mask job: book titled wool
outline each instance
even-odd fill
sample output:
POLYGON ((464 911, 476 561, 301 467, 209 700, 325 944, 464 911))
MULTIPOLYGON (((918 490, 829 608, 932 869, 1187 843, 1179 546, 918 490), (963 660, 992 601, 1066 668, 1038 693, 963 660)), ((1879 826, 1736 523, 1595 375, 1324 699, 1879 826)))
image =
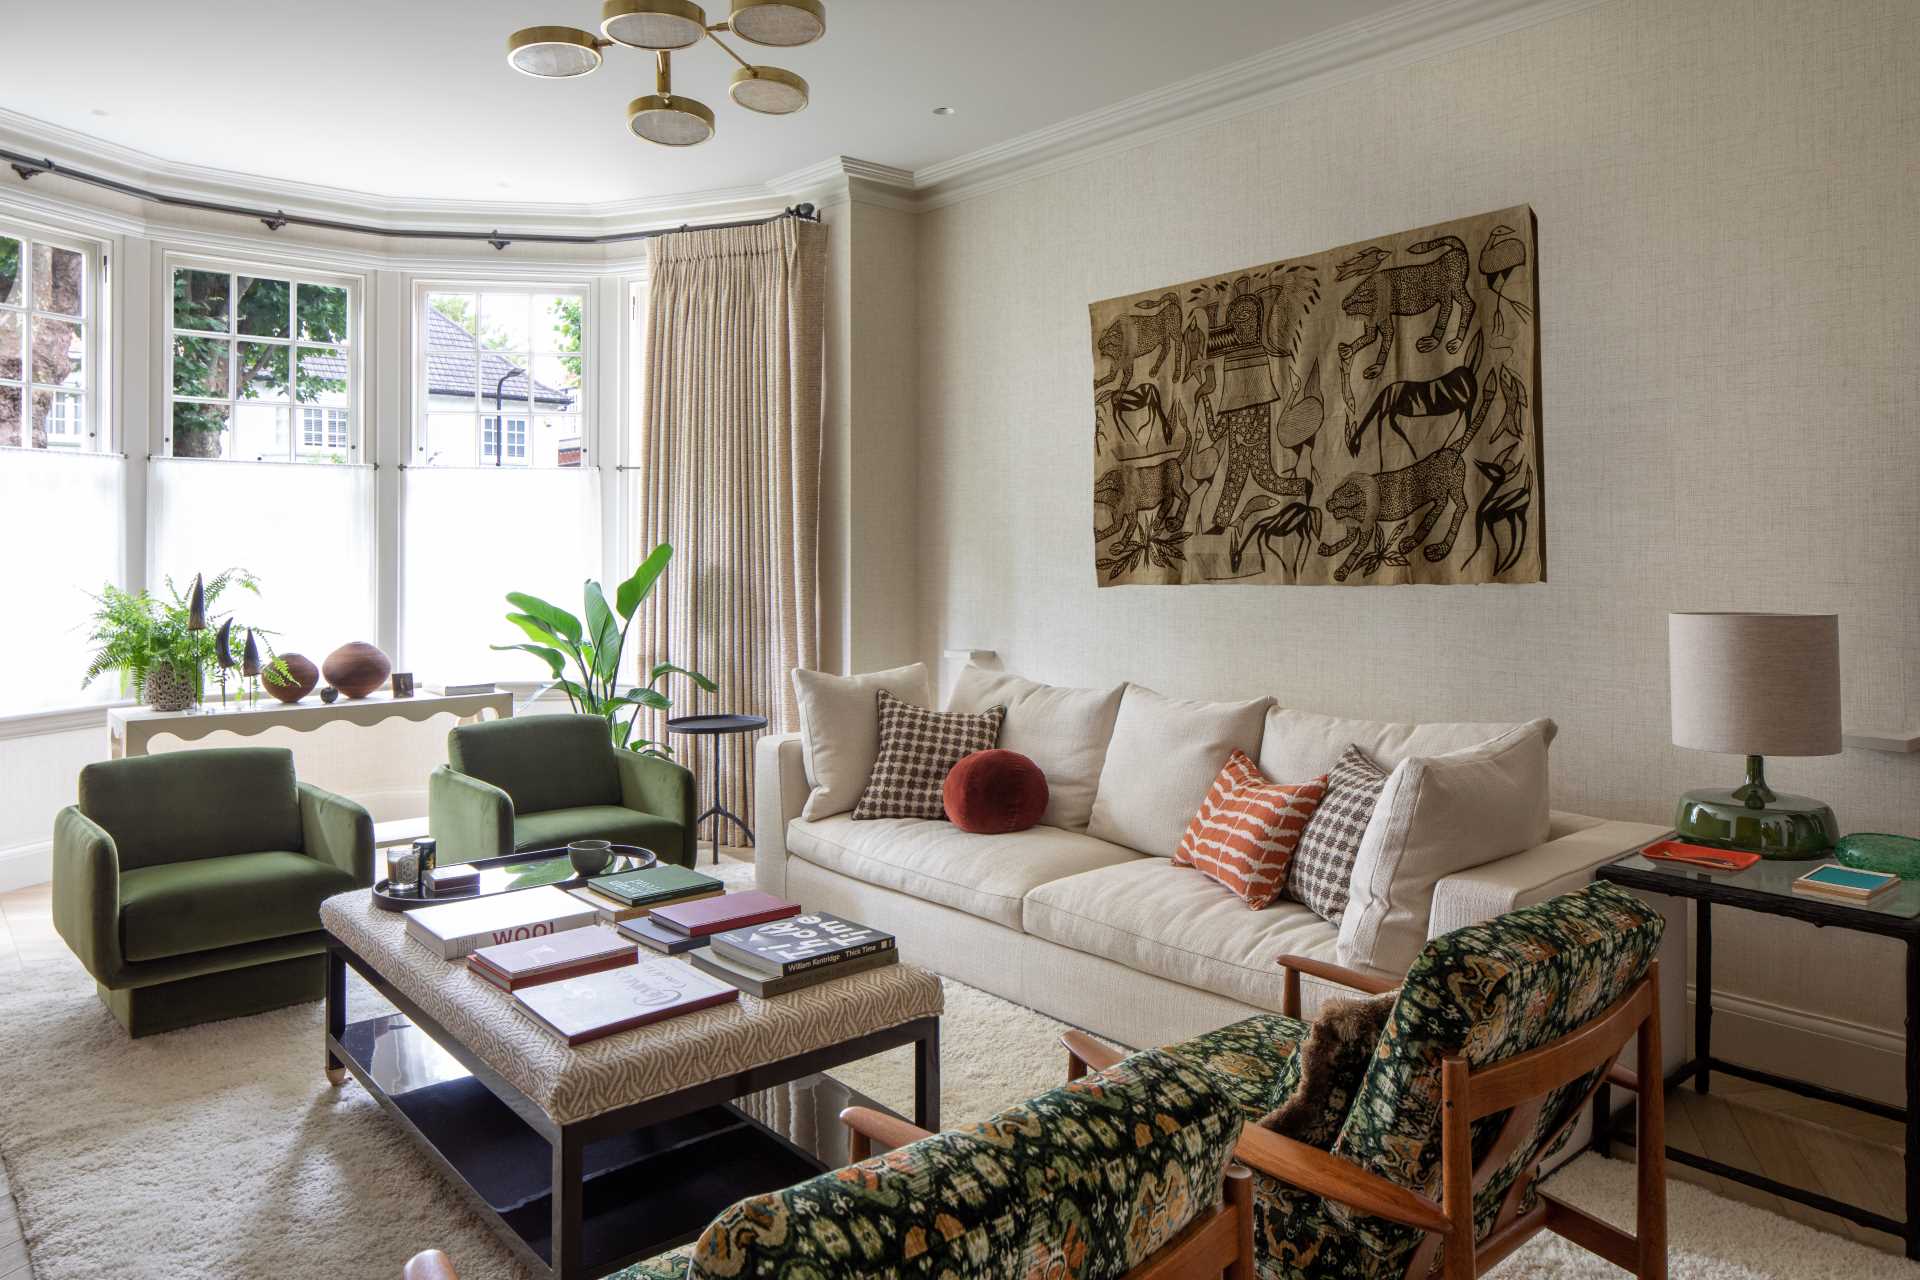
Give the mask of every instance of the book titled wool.
POLYGON ((815 912, 798 915, 759 925, 716 933, 710 941, 714 951, 741 966, 776 978, 840 964, 894 948, 896 939, 890 934, 831 914, 815 912))
POLYGON ((422 908, 407 914, 407 934, 445 960, 457 960, 482 947, 541 937, 595 923, 595 909, 556 887, 546 886, 521 891, 500 893, 422 908))

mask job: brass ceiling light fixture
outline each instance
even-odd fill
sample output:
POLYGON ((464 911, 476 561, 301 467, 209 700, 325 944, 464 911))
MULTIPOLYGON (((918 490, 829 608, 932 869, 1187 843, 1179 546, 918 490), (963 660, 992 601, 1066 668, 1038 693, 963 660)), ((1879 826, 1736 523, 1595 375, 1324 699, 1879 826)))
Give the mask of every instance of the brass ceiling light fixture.
POLYGON ((732 0, 729 21, 708 25, 703 8, 692 0, 605 0, 599 34, 565 26, 536 26, 517 31, 508 38, 508 63, 516 70, 538 78, 557 79, 585 75, 600 67, 605 49, 617 45, 651 51, 656 57, 656 92, 631 100, 627 110, 629 130, 637 137, 665 146, 684 147, 706 142, 716 130, 713 112, 703 103, 671 91, 671 54, 709 39, 739 64, 728 89, 734 104, 762 114, 785 115, 807 107, 811 90, 803 77, 782 68, 750 63, 717 37, 724 31, 767 47, 792 47, 810 43, 825 35, 824 0, 732 0))

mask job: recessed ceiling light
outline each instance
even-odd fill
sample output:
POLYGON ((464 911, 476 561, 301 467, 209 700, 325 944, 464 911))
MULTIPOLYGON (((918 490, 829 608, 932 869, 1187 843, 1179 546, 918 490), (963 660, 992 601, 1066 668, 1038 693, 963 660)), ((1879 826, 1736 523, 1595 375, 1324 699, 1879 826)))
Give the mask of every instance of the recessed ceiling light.
POLYGON ((952 116, 957 114, 957 108, 950 106, 937 106, 932 109, 933 114, 940 116, 952 116))

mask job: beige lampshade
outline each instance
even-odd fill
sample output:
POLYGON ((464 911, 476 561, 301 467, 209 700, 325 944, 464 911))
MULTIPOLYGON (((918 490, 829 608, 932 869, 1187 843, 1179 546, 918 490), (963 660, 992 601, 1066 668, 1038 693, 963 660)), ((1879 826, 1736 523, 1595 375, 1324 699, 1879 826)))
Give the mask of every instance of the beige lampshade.
POLYGON ((1673 613, 1669 615, 1669 659, 1672 741, 1677 746, 1739 755, 1794 756, 1838 754, 1842 748, 1837 614, 1673 613))

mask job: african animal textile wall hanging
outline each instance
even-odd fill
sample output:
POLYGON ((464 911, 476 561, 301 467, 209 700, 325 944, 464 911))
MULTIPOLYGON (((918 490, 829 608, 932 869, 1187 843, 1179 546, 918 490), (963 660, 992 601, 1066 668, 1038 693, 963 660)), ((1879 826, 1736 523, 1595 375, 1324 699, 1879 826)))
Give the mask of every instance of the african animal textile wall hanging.
POLYGON ((1091 305, 1095 403, 1094 542, 1100 585, 1228 582, 1347 585, 1520 583, 1544 581, 1535 218, 1521 206, 1091 305))

